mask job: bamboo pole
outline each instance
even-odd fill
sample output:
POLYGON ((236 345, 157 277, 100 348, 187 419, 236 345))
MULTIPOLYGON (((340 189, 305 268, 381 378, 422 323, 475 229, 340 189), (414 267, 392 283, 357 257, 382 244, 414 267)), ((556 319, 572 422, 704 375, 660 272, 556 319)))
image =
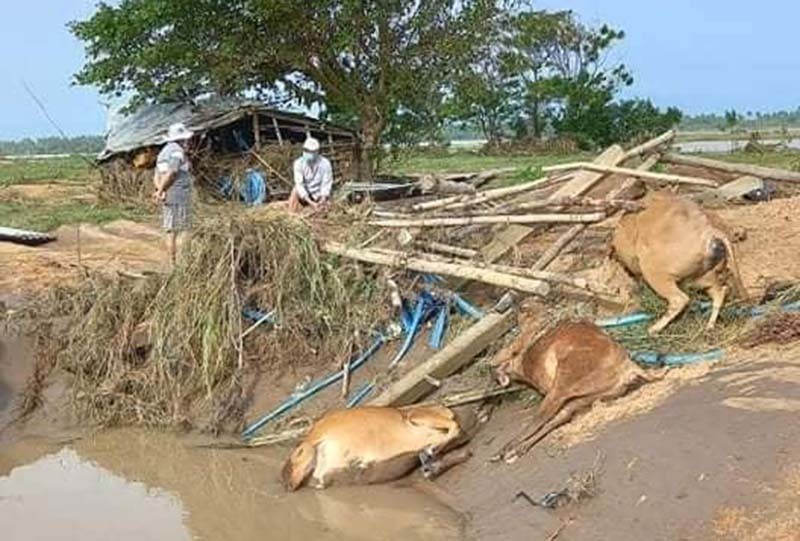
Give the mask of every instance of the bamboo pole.
POLYGON ((548 177, 544 177, 533 181, 514 186, 481 191, 475 194, 450 196, 445 198, 415 204, 409 208, 413 211, 423 211, 436 209, 450 206, 451 208, 455 205, 462 203, 474 204, 504 197, 506 196, 519 194, 539 188, 544 184, 552 180, 548 177))
POLYGON ((433 251, 469 259, 475 258, 479 255, 478 251, 437 242, 422 242, 418 241, 414 243, 420 247, 433 251))
POLYGON ((596 164, 588 162, 577 162, 546 167, 542 169, 547 172, 558 172, 567 170, 582 169, 610 174, 617 174, 630 176, 647 180, 656 180, 660 181, 716 187, 717 183, 707 179, 662 173, 653 172, 614 166, 608 166, 596 164))
POLYGON ((732 163, 706 158, 670 153, 668 153, 661 157, 663 162, 672 164, 709 169, 741 175, 749 175, 761 178, 791 182, 800 182, 800 173, 760 166, 736 163, 732 163))
POLYGON ((375 220, 369 223, 381 227, 446 227, 476 224, 521 224, 544 223, 592 223, 600 221, 606 217, 605 213, 597 212, 595 213, 569 214, 539 214, 517 215, 494 215, 440 218, 400 219, 375 220))
POLYGON ((504 288, 517 290, 541 296, 546 296, 550 289, 546 282, 525 277, 480 268, 466 264, 431 260, 418 257, 408 256, 401 252, 381 251, 350 248, 342 244, 334 242, 326 242, 322 247, 326 252, 368 263, 412 270, 418 272, 444 275, 482 282, 504 288))

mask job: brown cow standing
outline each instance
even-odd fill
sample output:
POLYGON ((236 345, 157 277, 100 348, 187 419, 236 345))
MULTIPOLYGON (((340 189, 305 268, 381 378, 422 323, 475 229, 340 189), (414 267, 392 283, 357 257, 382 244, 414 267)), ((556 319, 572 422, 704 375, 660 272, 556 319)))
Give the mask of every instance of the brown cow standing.
POLYGON ((712 301, 712 310, 707 327, 713 329, 729 288, 725 285, 724 270, 730 271, 735 291, 742 299, 747 295, 741 281, 734 252, 726 226, 719 218, 705 211, 695 202, 664 192, 653 192, 644 198, 645 210, 623 216, 614 230, 612 245, 617 258, 632 274, 642 277, 657 294, 668 301, 668 309, 665 315, 649 328, 651 334, 659 332, 682 312, 689 303, 689 297, 677 284, 688 279, 706 290, 712 301))
POLYGON ((496 366, 496 375, 501 384, 508 385, 512 380, 523 381, 545 396, 538 408, 534 421, 514 440, 505 445, 494 458, 512 462, 526 453, 553 430, 568 422, 576 412, 587 407, 599 400, 616 398, 625 394, 629 389, 641 383, 655 381, 663 376, 663 371, 645 372, 630 359, 625 349, 592 323, 585 321, 565 321, 551 329, 538 339, 533 336, 534 324, 522 313, 520 319, 521 333, 510 347, 499 353, 493 362, 496 366))

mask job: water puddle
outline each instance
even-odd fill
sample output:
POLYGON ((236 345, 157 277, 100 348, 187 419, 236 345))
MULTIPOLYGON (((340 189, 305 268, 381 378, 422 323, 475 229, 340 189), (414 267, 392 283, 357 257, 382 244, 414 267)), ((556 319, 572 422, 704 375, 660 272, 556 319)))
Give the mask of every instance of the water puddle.
POLYGON ((436 500, 412 489, 386 485, 366 487, 335 487, 325 491, 304 490, 286 495, 279 483, 279 470, 287 449, 220 450, 197 447, 187 440, 167 434, 130 430, 105 432, 58 448, 41 441, 25 440, 0 449, 0 531, 3 539, 146 541, 237 539, 235 540, 292 539, 338 540, 399 539, 404 541, 462 539, 462 523, 459 516, 436 500))

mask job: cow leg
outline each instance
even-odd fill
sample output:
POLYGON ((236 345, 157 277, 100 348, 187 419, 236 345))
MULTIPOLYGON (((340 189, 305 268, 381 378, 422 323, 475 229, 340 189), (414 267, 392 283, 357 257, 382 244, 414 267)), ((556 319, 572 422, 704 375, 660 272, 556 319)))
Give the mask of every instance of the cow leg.
POLYGON ((430 480, 434 479, 449 469, 468 460, 472 456, 472 452, 468 449, 462 449, 445 454, 440 458, 422 466, 422 470, 424 477, 430 480))
POLYGON ((643 266, 642 273, 645 280, 656 293, 668 302, 668 308, 666 313, 655 323, 648 329, 651 335, 659 332, 677 317, 685 309, 689 302, 689 296, 680 289, 674 279, 668 275, 656 270, 648 269, 643 266))
POLYGON ((523 440, 509 453, 504 457, 507 462, 512 462, 518 458, 525 455, 534 446, 538 443, 554 430, 571 420, 575 413, 590 406, 596 401, 601 398, 597 396, 581 396, 570 401, 551 419, 536 433, 523 440))
POLYGON ((705 289, 712 301, 712 310, 706 328, 711 330, 715 325, 727 294, 728 288, 720 278, 719 274, 716 269, 713 269, 696 280, 696 284, 702 288, 705 289))
POLYGON ((502 460, 510 461, 506 458, 511 450, 512 450, 522 442, 534 437, 549 420, 564 406, 565 402, 569 400, 569 396, 566 396, 558 390, 557 382, 554 382, 552 389, 541 402, 535 417, 533 421, 515 438, 502 447, 492 458, 493 461, 502 460))

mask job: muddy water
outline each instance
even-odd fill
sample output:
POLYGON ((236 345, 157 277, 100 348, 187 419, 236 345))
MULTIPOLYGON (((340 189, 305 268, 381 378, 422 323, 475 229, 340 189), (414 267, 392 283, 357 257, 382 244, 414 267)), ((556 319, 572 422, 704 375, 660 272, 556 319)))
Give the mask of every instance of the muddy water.
POLYGON ((3 539, 140 541, 145 540, 234 539, 238 540, 293 539, 337 540, 400 539, 404 541, 463 538, 461 517, 432 498, 408 487, 385 486, 332 488, 325 491, 304 490, 286 495, 278 481, 278 471, 286 449, 222 450, 197 447, 190 441, 169 435, 127 430, 101 433, 59 448, 39 440, 24 440, 0 449, 0 530, 3 539))
POLYGON ((205 540, 393 540, 463 539, 463 518, 433 498, 408 486, 334 487, 324 491, 305 489, 288 495, 279 484, 279 472, 289 448, 211 449, 194 439, 165 433, 136 430, 105 431, 64 444, 53 444, 53 438, 64 437, 65 431, 48 417, 44 426, 28 427, 27 433, 43 434, 47 437, 24 437, 19 429, 3 430, 16 397, 30 372, 30 351, 21 341, 0 335, 0 540, 160 541, 205 540))

